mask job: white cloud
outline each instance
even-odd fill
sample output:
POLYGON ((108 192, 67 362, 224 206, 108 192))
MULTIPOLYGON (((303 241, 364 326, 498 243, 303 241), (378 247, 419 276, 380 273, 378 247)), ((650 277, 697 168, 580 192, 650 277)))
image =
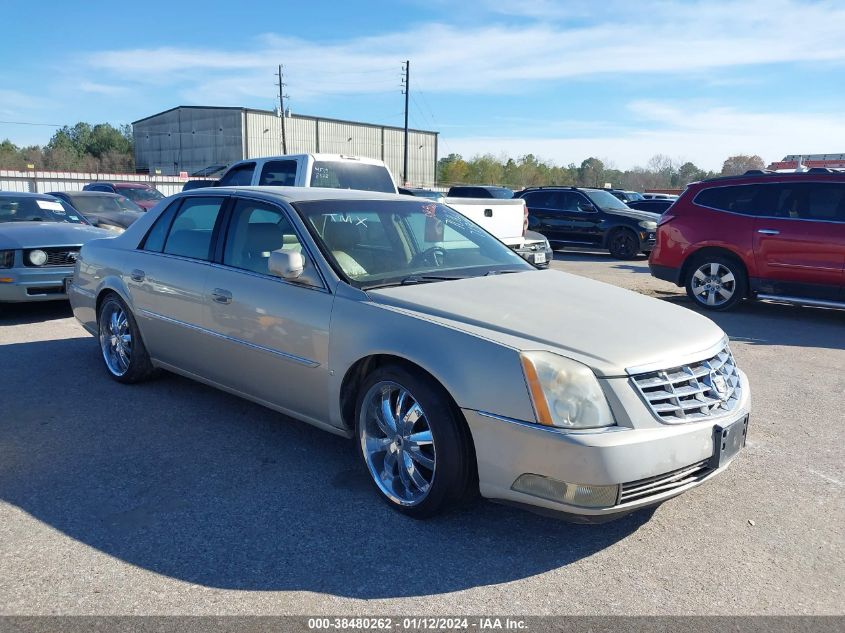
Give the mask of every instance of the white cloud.
POLYGON ((629 104, 629 110, 636 116, 629 131, 604 135, 587 135, 566 138, 561 136, 495 138, 480 136, 444 137, 444 145, 447 149, 468 156, 480 153, 506 154, 514 157, 530 153, 561 164, 578 163, 590 156, 610 156, 618 167, 627 168, 645 164, 651 156, 658 153, 690 159, 700 167, 718 171, 726 157, 737 154, 759 154, 767 162, 781 159, 784 155, 839 152, 842 148, 830 147, 831 139, 845 139, 845 119, 839 116, 800 112, 747 112, 724 107, 707 107, 697 103, 669 103, 653 101, 639 101, 629 104), (655 130, 653 123, 659 123, 660 127, 655 130))
POLYGON ((610 74, 678 74, 762 64, 801 62, 845 62, 845 4, 829 1, 760 0, 672 3, 650 0, 635 3, 616 0, 601 5, 592 4, 590 20, 566 21, 565 16, 582 14, 586 3, 557 3, 505 2, 498 10, 537 18, 521 24, 490 24, 473 28, 435 23, 422 24, 401 32, 352 39, 328 44, 295 37, 261 36, 249 46, 234 50, 169 47, 100 52, 87 57, 89 66, 140 81, 207 86, 200 94, 211 97, 217 81, 221 98, 230 90, 243 94, 267 94, 276 59, 286 63, 290 88, 299 98, 338 93, 375 93, 398 89, 400 61, 412 59, 412 81, 419 80, 431 92, 467 93, 490 92, 519 92, 529 80, 554 80, 610 74))
POLYGON ((121 95, 127 92, 128 88, 125 86, 112 84, 108 84, 90 81, 82 81, 77 86, 78 89, 84 92, 109 96, 121 95))

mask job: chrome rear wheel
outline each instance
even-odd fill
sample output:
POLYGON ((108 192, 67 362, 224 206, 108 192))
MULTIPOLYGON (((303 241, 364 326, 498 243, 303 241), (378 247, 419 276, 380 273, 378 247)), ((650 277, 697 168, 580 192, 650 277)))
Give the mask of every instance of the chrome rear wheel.
POLYGON ((117 301, 109 301, 102 309, 99 321, 99 337, 101 349, 105 363, 109 371, 116 377, 124 376, 129 369, 131 361, 133 344, 131 329, 126 311, 117 301))

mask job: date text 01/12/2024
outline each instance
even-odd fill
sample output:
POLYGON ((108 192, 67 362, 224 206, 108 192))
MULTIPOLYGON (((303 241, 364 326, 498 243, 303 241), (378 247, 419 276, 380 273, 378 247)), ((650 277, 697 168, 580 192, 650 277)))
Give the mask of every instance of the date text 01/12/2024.
POLYGON ((309 618, 307 624, 309 630, 466 630, 524 630, 528 627, 524 619, 505 617, 478 617, 474 618, 460 617, 407 617, 403 618, 381 617, 368 618, 364 617, 337 617, 333 618, 309 618))

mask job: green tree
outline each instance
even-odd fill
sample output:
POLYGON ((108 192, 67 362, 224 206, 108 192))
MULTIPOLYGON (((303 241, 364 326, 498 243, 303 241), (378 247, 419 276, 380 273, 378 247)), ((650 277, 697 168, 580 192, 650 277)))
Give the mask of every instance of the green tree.
POLYGON ((438 162, 438 182, 446 185, 466 183, 469 171, 469 166, 460 154, 452 153, 447 156, 442 158, 438 162))
POLYGON ((765 164, 761 157, 757 155, 736 155, 728 158, 724 161, 721 173, 722 176, 738 175, 742 174, 751 169, 765 169, 765 164))
POLYGON ((578 180, 580 185, 591 187, 603 187, 605 167, 603 163, 599 158, 591 157, 583 161, 578 171, 578 180))
POLYGON ((502 164, 492 153, 473 157, 468 164, 467 178, 469 182, 484 184, 498 184, 502 183, 503 179, 504 168, 502 164))
POLYGON ((24 167, 24 161, 19 148, 8 139, 4 139, 0 144, 0 169, 20 170, 24 167))

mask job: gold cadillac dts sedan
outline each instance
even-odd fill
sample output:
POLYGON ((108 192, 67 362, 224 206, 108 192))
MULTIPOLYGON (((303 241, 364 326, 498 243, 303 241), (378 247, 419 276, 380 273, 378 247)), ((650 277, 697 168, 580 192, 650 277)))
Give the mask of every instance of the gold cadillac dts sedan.
POLYGON ((145 380, 159 367, 218 387, 339 435, 351 437, 377 493, 396 510, 423 518, 455 505, 474 494, 582 521, 601 521, 662 502, 696 486, 722 471, 745 445, 750 395, 747 378, 736 366, 725 335, 714 323, 690 310, 555 270, 538 270, 461 214, 437 202, 388 194, 307 188, 222 187, 192 190, 163 201, 118 237, 89 242, 82 248, 69 293, 75 315, 97 339, 111 377, 126 384, 145 380))

